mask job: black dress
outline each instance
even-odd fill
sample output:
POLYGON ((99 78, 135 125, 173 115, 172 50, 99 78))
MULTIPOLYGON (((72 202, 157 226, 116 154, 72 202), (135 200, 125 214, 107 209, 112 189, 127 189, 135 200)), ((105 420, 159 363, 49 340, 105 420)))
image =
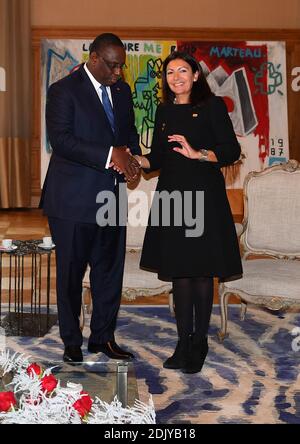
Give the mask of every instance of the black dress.
POLYGON ((150 213, 144 241, 140 265, 142 268, 157 272, 161 279, 170 281, 174 277, 213 277, 226 278, 242 274, 242 268, 236 232, 226 192, 224 179, 220 167, 233 163, 240 156, 240 146, 236 138, 225 104, 221 98, 213 96, 202 106, 182 105, 160 105, 157 110, 151 152, 147 156, 152 170, 161 169, 156 191, 172 193, 177 198, 176 205, 171 198, 169 203, 155 195, 150 213), (171 149, 179 143, 168 143, 168 135, 183 134, 194 149, 204 148, 214 151, 219 163, 203 162, 189 159, 171 149), (179 194, 182 196, 182 205, 177 206, 179 194), (201 204, 201 194, 204 195, 204 205, 201 204), (165 217, 170 214, 169 221, 163 218, 163 212, 165 217), (202 225, 204 221, 203 233, 199 236, 202 225))

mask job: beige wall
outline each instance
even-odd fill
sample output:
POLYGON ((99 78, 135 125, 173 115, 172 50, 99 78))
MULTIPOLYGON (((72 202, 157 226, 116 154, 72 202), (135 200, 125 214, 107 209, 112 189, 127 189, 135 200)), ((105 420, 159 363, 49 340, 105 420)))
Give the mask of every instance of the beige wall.
POLYGON ((180 27, 229 28, 300 28, 300 0, 148 0, 130 0, 126 1, 122 0, 32 0, 32 26, 113 26, 180 27))

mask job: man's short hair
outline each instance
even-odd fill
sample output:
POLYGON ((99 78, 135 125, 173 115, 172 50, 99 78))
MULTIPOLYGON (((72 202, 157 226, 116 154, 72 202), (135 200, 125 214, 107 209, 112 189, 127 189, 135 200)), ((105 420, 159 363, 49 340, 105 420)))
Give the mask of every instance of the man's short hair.
POLYGON ((90 46, 90 53, 100 51, 104 48, 108 46, 118 46, 124 48, 124 46, 121 40, 117 35, 110 33, 104 33, 97 36, 90 46))

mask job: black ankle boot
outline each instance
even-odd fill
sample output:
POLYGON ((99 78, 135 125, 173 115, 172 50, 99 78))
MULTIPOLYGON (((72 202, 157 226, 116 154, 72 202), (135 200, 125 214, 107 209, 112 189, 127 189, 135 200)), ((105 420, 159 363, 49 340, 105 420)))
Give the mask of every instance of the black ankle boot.
POLYGON ((186 365, 181 368, 182 372, 190 374, 200 372, 202 368, 206 358, 208 352, 208 348, 207 337, 200 340, 193 337, 191 345, 191 350, 186 361, 186 365))
POLYGON ((174 354, 170 357, 163 363, 163 367, 167 369, 179 369, 183 368, 186 364, 189 345, 189 337, 185 340, 182 339, 178 341, 178 342, 175 349, 174 354))

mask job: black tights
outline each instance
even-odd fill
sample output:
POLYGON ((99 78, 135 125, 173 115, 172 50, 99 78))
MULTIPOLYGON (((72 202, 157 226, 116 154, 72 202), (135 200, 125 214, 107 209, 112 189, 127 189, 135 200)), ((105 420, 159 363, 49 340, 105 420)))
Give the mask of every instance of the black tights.
POLYGON ((195 340, 199 340, 206 336, 208 331, 209 325, 213 302, 213 278, 209 277, 199 277, 195 278, 173 278, 173 291, 175 310, 175 314, 179 339, 187 338, 190 334, 194 333, 195 340))

